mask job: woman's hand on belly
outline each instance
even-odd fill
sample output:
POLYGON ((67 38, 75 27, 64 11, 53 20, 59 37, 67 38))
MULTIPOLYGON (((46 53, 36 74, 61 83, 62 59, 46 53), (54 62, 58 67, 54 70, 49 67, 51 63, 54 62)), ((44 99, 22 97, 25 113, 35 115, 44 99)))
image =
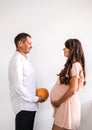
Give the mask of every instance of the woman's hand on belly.
POLYGON ((60 101, 52 101, 51 103, 54 107, 58 108, 60 105, 61 104, 60 101))

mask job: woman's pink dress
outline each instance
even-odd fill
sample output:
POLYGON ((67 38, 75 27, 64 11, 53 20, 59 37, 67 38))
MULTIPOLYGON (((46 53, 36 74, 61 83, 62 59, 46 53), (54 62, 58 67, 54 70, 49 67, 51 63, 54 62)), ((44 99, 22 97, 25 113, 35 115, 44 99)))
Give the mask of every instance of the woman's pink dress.
MULTIPOLYGON (((54 111, 53 115, 54 119, 54 124, 62 128, 71 129, 75 130, 79 127, 80 123, 80 103, 78 94, 79 90, 83 87, 84 78, 82 68, 80 63, 77 62, 73 64, 71 71, 71 75, 73 76, 77 76, 79 79, 78 87, 78 91, 66 101, 63 103, 57 108, 53 107, 54 111)), ((55 101, 59 99, 69 88, 69 85, 61 84, 60 83, 59 78, 58 78, 56 83, 52 89, 50 95, 50 97, 51 101, 55 101)))

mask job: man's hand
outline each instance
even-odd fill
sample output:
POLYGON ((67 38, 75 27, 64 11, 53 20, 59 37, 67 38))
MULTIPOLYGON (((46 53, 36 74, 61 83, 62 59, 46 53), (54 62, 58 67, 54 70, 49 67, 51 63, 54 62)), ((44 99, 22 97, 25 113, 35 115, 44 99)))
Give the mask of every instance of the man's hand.
POLYGON ((39 98, 38 102, 42 103, 46 101, 48 99, 44 98, 39 97, 39 98))

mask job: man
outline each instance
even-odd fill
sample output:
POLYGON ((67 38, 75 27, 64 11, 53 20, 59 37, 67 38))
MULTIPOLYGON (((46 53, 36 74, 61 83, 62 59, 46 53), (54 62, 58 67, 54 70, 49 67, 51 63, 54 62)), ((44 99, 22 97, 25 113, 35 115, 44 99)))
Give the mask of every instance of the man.
POLYGON ((9 84, 11 100, 13 109, 16 115, 15 122, 15 130, 33 130, 35 114, 37 110, 37 106, 38 102, 43 102, 46 100, 41 98, 40 98, 36 96, 36 91, 37 87, 35 81, 35 76, 33 68, 31 64, 28 60, 26 55, 29 53, 32 48, 32 40, 30 35, 26 33, 21 33, 17 35, 14 40, 16 48, 16 51, 14 55, 11 59, 9 65, 9 84))

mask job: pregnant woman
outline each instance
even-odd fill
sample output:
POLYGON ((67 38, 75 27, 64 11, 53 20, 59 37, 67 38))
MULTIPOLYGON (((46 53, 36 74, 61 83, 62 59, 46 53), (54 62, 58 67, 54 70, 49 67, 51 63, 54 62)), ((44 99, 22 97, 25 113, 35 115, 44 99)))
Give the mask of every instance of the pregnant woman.
POLYGON ((85 84, 85 59, 84 54, 81 43, 78 39, 68 39, 65 43, 65 48, 63 49, 64 53, 64 56, 67 57, 66 63, 65 63, 64 67, 58 75, 58 77, 56 82, 51 91, 50 95, 51 103, 53 107, 54 112, 53 114, 54 120, 52 130, 76 130, 79 128, 80 124, 80 105, 79 94, 78 96, 79 91, 85 84))

